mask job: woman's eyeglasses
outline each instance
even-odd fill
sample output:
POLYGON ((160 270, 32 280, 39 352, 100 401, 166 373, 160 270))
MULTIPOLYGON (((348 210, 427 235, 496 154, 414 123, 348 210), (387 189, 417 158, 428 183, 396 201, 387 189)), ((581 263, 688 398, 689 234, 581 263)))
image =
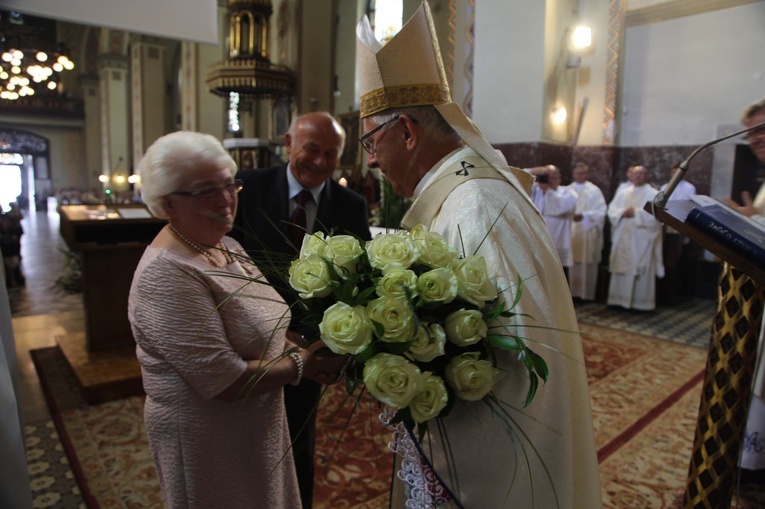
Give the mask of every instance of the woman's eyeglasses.
POLYGON ((191 191, 177 191, 170 193, 173 194, 198 198, 207 199, 215 197, 220 192, 225 192, 232 196, 235 195, 243 189, 243 180, 237 179, 232 182, 216 185, 202 187, 191 191))
POLYGON ((391 119, 379 125, 370 131, 359 138, 359 141, 365 150, 370 154, 374 154, 376 147, 376 142, 370 139, 370 137, 387 125, 398 120, 400 115, 396 115, 391 119))

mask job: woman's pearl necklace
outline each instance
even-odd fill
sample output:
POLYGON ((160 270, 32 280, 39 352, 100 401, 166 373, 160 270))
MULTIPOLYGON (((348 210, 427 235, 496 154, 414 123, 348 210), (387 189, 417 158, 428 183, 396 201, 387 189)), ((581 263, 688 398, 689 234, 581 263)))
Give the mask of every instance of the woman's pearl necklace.
MULTIPOLYGON (((169 226, 172 231, 183 241, 197 251, 204 255, 212 266, 218 268, 222 268, 223 266, 209 251, 202 248, 190 240, 181 233, 171 224, 169 226)), ((233 261, 225 246, 222 242, 218 242, 217 248, 221 250, 227 263, 231 263, 233 261)))

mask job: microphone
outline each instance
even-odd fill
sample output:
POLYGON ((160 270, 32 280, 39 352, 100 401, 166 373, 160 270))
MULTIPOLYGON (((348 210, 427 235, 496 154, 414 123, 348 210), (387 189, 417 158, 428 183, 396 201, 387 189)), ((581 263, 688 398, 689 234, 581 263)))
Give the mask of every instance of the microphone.
POLYGON ((654 207, 665 208, 667 201, 679 183, 684 177, 690 162, 699 152, 708 147, 716 144, 728 139, 750 131, 765 128, 765 122, 753 126, 733 133, 715 140, 708 142, 694 150, 689 156, 678 165, 678 171, 673 174, 665 190, 658 193, 654 199, 653 204, 654 207))

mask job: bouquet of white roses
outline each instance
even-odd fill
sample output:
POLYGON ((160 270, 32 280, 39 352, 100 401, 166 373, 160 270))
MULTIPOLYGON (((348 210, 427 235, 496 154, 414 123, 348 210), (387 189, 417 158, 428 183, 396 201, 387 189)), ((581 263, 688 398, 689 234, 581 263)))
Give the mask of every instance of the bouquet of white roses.
POLYGON ((499 324, 500 317, 511 318, 521 293, 519 279, 514 299, 498 299, 498 289, 481 256, 461 256, 438 235, 417 224, 411 231, 382 234, 363 245, 357 238, 346 235, 325 236, 320 233, 305 236, 299 256, 289 267, 289 284, 300 296, 300 305, 305 307, 307 320, 318 327, 321 338, 333 353, 351 356, 345 372, 348 392, 352 394, 360 383, 378 400, 397 412, 391 423, 403 422, 408 429, 448 413, 457 398, 469 401, 489 400, 499 374, 493 349, 517 351, 527 370, 530 382, 525 405, 533 399, 540 378, 546 382, 548 373, 545 361, 528 347, 522 338, 507 331, 507 324, 499 324), (513 300, 506 308, 505 300, 513 300))

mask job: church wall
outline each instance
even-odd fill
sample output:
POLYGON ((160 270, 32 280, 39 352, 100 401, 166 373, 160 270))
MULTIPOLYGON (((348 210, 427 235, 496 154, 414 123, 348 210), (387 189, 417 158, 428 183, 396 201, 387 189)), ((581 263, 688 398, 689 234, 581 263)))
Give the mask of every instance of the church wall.
POLYGON ((626 31, 624 77, 622 85, 623 103, 621 114, 621 146, 636 146, 702 144, 715 136, 718 124, 738 124, 744 106, 765 95, 765 1, 666 21, 630 27, 626 31))
POLYGON ((343 114, 358 110, 357 85, 355 64, 356 56, 355 35, 356 25, 361 17, 359 0, 338 0, 335 69, 335 82, 333 91, 334 101, 334 115, 343 114))
POLYGON ((475 20, 475 45, 473 107, 473 119, 491 143, 510 143, 536 141, 541 140, 543 128, 541 111, 544 105, 544 82, 545 68, 544 53, 545 37, 544 33, 545 3, 537 0, 518 0, 511 2, 482 2, 476 5, 475 20))
POLYGON ((300 55, 297 69, 298 73, 298 102, 299 114, 314 111, 332 111, 334 74, 333 73, 333 45, 335 21, 335 11, 328 2, 307 2, 300 3, 300 55))
POLYGON ((198 86, 200 91, 197 106, 198 121, 199 131, 216 137, 222 139, 227 128, 226 107, 226 99, 209 92, 205 80, 206 73, 209 67, 223 58, 220 48, 212 45, 200 44, 198 48, 198 62, 197 69, 199 74, 198 79, 198 86))
MULTIPOLYGON (((565 181, 574 162, 582 160, 590 165, 592 177, 609 198, 630 164, 645 164, 651 173, 651 183, 657 187, 668 180, 670 166, 686 158, 698 145, 739 127, 739 117, 744 106, 765 95, 765 33, 761 28, 765 18, 765 3, 759 2, 661 21, 652 21, 627 27, 622 64, 621 91, 616 116, 618 138, 614 147, 603 146, 605 110, 602 91, 597 87, 605 87, 604 59, 601 55, 603 40, 596 27, 607 27, 606 9, 586 0, 581 3, 580 20, 594 27, 595 52, 584 57, 578 73, 577 104, 586 96, 589 102, 577 146, 551 144, 543 137, 513 140, 515 132, 495 130, 500 118, 482 120, 477 114, 474 118, 483 130, 493 129, 493 141, 506 155, 511 164, 524 167, 551 163, 561 165, 565 181)), ((694 160, 687 176, 700 193, 720 197, 729 195, 732 169, 730 158, 716 156, 719 151, 732 151, 729 144, 700 153, 694 160)), ((496 89, 493 96, 477 91, 475 101, 480 104, 482 96, 493 101, 504 93, 496 89)), ((528 97, 521 93, 514 94, 519 97, 528 97)))

